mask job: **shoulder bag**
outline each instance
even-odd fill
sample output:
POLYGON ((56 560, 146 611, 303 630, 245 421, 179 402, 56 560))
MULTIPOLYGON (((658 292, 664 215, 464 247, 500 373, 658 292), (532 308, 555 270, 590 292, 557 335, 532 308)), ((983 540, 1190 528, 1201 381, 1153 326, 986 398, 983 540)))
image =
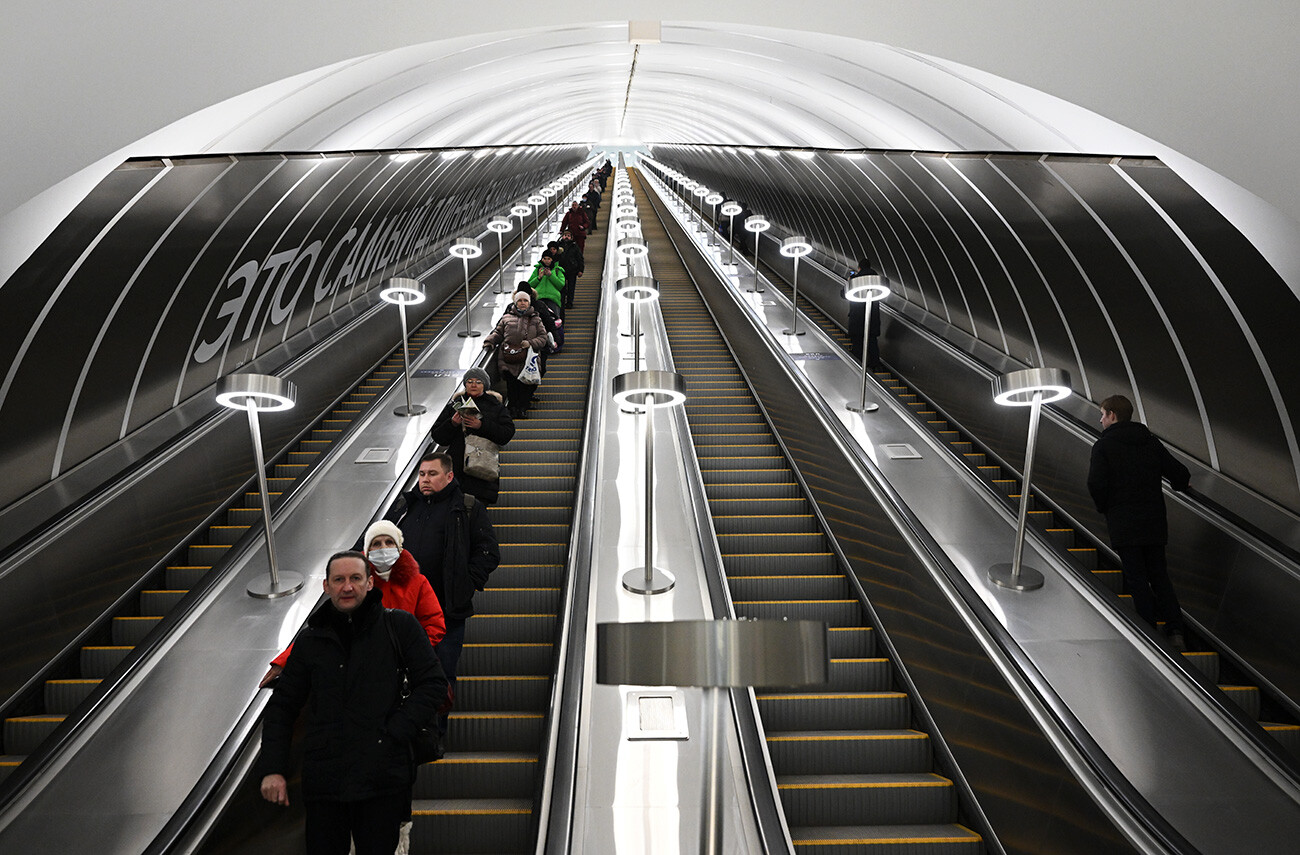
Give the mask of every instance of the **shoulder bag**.
MULTIPOLYGON (((445 751, 436 724, 431 721, 421 724, 416 736, 411 740, 411 747, 415 763, 420 764, 442 760, 445 751)), ((399 644, 388 617, 389 609, 385 609, 382 618, 397 660, 401 683, 399 694, 403 703, 410 694, 409 673, 399 644)), ((435 711, 434 720, 438 717, 435 711)))
POLYGON ((465 454, 463 468, 465 474, 482 480, 495 481, 499 479, 499 445, 487 438, 476 434, 465 433, 465 454))

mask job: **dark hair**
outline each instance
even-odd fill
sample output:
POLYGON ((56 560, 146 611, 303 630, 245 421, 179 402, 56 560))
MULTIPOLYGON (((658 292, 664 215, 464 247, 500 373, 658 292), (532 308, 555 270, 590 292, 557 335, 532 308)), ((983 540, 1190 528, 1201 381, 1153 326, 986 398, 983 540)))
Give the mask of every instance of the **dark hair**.
POLYGON ((1122 395, 1113 395, 1101 401, 1100 405, 1101 409, 1111 413, 1115 416, 1117 422, 1127 422, 1131 420, 1133 415, 1134 409, 1132 402, 1126 397, 1122 395))
POLYGON ((434 452, 426 452, 421 458, 419 462, 421 464, 428 462, 439 462, 444 472, 451 471, 453 468, 451 456, 444 452, 434 452))
POLYGON ((558 241, 552 240, 548 242, 547 247, 548 250, 551 250, 559 248, 558 241))
POLYGON ((367 574, 369 571, 369 565, 368 560, 364 553, 356 550, 344 550, 335 553, 328 558, 325 570, 327 580, 329 577, 330 567, 334 561, 345 558, 355 558, 360 560, 367 569, 367 574))

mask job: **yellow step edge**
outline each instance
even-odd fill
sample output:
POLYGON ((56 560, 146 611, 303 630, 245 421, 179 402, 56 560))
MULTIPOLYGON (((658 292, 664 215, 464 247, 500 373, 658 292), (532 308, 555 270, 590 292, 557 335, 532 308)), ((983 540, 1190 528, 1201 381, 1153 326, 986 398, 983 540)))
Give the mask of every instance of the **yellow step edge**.
POLYGON ((76 678, 72 679, 53 679, 44 681, 46 684, 67 685, 78 685, 97 684, 101 682, 101 679, 83 678, 76 678))
POLYGON ((879 789, 951 787, 953 782, 944 780, 937 781, 891 782, 856 782, 778 784, 778 790, 809 790, 832 789, 879 789))
POLYGON ((926 734, 919 732, 903 734, 872 734, 868 733, 858 734, 820 735, 786 736, 766 736, 766 742, 819 742, 842 741, 880 741, 929 739, 926 734))
POLYGON ((832 700, 871 699, 892 699, 907 698, 906 693, 894 691, 881 691, 883 692, 807 693, 757 694, 755 699, 762 700, 832 700))

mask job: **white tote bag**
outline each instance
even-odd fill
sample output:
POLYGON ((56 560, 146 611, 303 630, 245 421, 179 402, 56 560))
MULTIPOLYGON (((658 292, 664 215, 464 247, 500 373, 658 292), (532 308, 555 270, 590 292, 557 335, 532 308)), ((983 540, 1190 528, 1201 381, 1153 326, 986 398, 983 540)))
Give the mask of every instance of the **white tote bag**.
POLYGON ((518 380, 523 383, 531 385, 537 385, 541 382, 540 363, 540 353, 536 352, 530 346, 523 365, 518 374, 518 380))

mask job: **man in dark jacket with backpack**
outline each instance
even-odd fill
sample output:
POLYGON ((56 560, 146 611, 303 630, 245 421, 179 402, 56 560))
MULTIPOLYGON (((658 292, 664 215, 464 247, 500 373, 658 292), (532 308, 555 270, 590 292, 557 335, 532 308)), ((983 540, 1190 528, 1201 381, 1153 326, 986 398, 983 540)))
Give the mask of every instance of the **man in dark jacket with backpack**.
POLYGON ((1100 403, 1102 433, 1092 449, 1087 485, 1097 510, 1106 515, 1111 543, 1121 561, 1125 586, 1140 617, 1153 627, 1162 619, 1170 641, 1176 648, 1184 649, 1183 621, 1177 596, 1167 571, 1165 549, 1168 538, 1166 511, 1161 480, 1166 477, 1174 490, 1183 491, 1189 487, 1190 474, 1186 466, 1176 460, 1144 424, 1132 421, 1133 405, 1124 395, 1113 395, 1100 403))
MULTIPOLYGON (((472 600, 476 590, 482 590, 500 561, 499 547, 484 504, 462 491, 454 476, 451 458, 446 453, 428 453, 419 463, 417 487, 403 495, 385 518, 396 523, 403 534, 405 548, 413 556, 428 579, 443 608, 447 632, 434 650, 454 691, 458 661, 464 641, 466 620, 474 613, 472 600)), ((447 717, 444 712, 439 725, 445 733, 447 717)))
POLYGON ((259 767, 262 797, 276 804, 288 805, 287 779, 293 725, 303 705, 310 702, 303 773, 303 792, 306 815, 306 851, 312 855, 343 855, 354 840, 358 855, 392 854, 410 807, 410 790, 415 772, 411 744, 419 729, 431 722, 448 686, 425 632, 411 613, 385 609, 380 596, 372 591, 371 567, 362 553, 349 551, 330 556, 323 588, 330 599, 312 613, 294 645, 265 713, 259 767), (403 698, 402 668, 408 675, 409 695, 403 698))

